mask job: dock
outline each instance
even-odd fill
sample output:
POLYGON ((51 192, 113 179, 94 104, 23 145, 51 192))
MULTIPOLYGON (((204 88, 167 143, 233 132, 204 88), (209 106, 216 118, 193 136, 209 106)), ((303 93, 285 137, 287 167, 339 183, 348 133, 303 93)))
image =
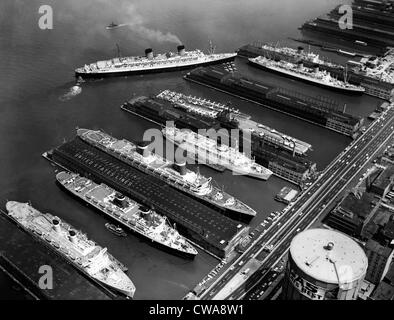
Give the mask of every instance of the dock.
POLYGON ((53 160, 69 170, 80 174, 98 183, 104 183, 142 204, 155 209, 157 213, 167 216, 171 222, 176 224, 178 231, 192 242, 197 244, 216 257, 223 258, 232 252, 238 244, 248 233, 249 228, 245 225, 230 219, 219 212, 182 193, 175 191, 164 182, 155 177, 146 174, 138 170, 108 154, 84 142, 78 137, 73 140, 62 145, 47 153, 53 160))
POLYGON ((20 283, 24 288, 34 299, 45 300, 99 300, 122 299, 111 291, 103 287, 98 285, 75 268, 59 255, 45 246, 38 242, 30 235, 9 219, 4 211, 0 210, 0 265, 20 283), (39 281, 43 274, 39 274, 40 267, 45 265, 51 267, 53 272, 53 289, 40 289, 39 285, 39 281))

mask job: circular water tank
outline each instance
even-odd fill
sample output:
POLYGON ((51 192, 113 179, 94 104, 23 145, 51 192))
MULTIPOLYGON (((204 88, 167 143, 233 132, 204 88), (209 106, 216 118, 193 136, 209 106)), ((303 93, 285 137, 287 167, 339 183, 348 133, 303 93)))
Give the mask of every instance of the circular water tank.
POLYGON ((288 261, 283 288, 283 299, 306 300, 329 300, 333 299, 344 300, 352 300, 357 298, 357 294, 365 275, 368 265, 368 260, 362 248, 353 240, 349 237, 341 233, 335 231, 324 229, 310 229, 296 235, 291 242, 288 261))

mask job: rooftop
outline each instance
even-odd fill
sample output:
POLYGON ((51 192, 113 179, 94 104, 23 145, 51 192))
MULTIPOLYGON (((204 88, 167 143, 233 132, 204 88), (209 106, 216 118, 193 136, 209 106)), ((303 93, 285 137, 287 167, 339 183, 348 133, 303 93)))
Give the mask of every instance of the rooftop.
POLYGON ((291 256, 298 267, 307 274, 317 280, 328 283, 337 283, 342 284, 352 282, 364 276, 368 265, 368 260, 362 248, 353 240, 349 237, 339 232, 325 229, 310 229, 296 235, 291 242, 290 249, 291 256))

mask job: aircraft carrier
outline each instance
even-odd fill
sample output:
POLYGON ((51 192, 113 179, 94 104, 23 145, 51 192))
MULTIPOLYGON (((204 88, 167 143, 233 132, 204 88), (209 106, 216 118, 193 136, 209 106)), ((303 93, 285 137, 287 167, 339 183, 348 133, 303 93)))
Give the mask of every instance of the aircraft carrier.
POLYGON ((164 182, 155 177, 145 174, 125 163, 90 145, 77 137, 71 141, 65 143, 51 151, 44 153, 45 157, 70 171, 75 172, 98 183, 103 183, 146 206, 154 210, 159 214, 167 216, 171 223, 176 223, 177 230, 191 241, 215 256, 221 258, 228 256, 248 233, 249 228, 245 225, 230 219, 216 211, 185 195, 172 189, 164 182))

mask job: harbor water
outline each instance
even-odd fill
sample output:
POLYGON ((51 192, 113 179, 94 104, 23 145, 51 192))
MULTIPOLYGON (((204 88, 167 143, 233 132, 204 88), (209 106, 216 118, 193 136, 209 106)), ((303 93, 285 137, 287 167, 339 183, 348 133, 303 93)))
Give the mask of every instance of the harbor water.
MULTIPOLYGON (((163 73, 82 83, 81 88, 75 87, 74 69, 87 63, 117 56, 116 43, 122 55, 142 55, 146 48, 152 47, 155 52, 176 51, 177 44, 182 43, 189 49, 207 50, 211 39, 218 52, 232 52, 243 45, 257 40, 298 46, 287 37, 299 38, 298 28, 303 22, 329 11, 344 0, 250 0, 242 1, 201 0, 193 2, 178 0, 157 1, 153 0, 113 0, 54 0, 50 1, 54 17, 52 30, 41 30, 38 25, 40 6, 47 3, 41 0, 20 1, 2 0, 0 4, 0 155, 0 204, 3 209, 6 200, 31 201, 32 205, 43 212, 51 212, 84 231, 128 267, 130 276, 137 287, 135 299, 180 299, 191 289, 219 262, 202 251, 193 262, 163 252, 131 234, 127 237, 116 237, 105 228, 106 218, 72 198, 55 184, 55 169, 40 154, 75 136, 75 127, 101 129, 117 137, 139 141, 146 129, 153 127, 151 123, 120 110, 120 105, 133 96, 158 94, 162 90, 169 89, 224 103, 229 102, 258 121, 313 145, 311 159, 317 163, 318 170, 322 170, 351 141, 348 137, 199 85, 186 82, 183 78, 184 72, 163 73), (108 31, 104 29, 112 21, 126 26, 108 31)), ((284 205, 275 201, 273 196, 289 183, 273 176, 266 182, 240 176, 233 176, 230 172, 218 173, 201 165, 200 173, 212 176, 218 185, 248 204, 258 212, 250 226, 255 226, 273 211, 282 209, 284 205)), ((328 96, 346 106, 347 112, 364 117, 375 109, 379 100, 365 95, 358 97, 343 95, 258 70, 245 64, 245 60, 235 59, 236 67, 252 78, 264 80, 305 94, 328 96)), ((0 276, 0 291, 15 294, 12 283, 0 276)), ((330 60, 338 58, 331 53, 330 60)))

